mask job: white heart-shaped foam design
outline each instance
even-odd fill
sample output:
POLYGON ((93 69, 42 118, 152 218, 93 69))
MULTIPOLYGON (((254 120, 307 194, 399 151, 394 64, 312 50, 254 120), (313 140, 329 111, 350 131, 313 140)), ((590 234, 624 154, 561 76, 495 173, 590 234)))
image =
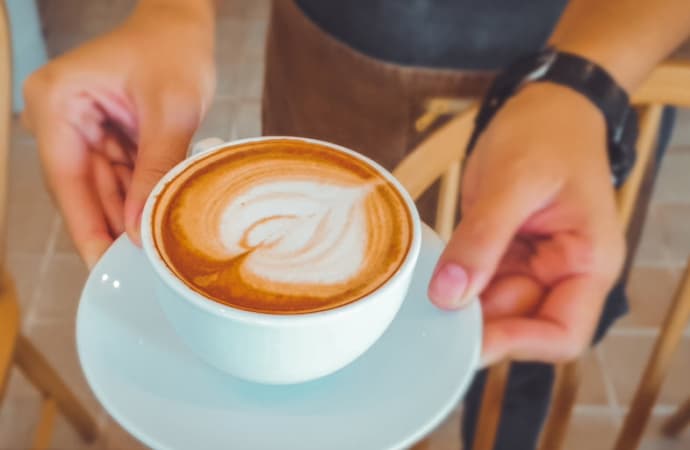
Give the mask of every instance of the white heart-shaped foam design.
POLYGON ((372 186, 342 186, 316 181, 291 181, 281 180, 255 185, 233 199, 225 208, 221 216, 219 234, 222 242, 231 257, 247 254, 242 265, 242 270, 251 272, 253 276, 280 283, 311 284, 330 284, 343 282, 358 274, 364 265, 368 234, 364 202, 372 186))

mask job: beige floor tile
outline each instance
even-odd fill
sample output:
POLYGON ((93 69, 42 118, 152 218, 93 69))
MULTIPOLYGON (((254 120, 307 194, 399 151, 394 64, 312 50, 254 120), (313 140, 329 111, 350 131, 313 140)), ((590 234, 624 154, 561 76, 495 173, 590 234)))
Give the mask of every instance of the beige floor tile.
POLYGON ((13 399, 9 398, 5 400, 0 408, 0 450, 21 450, 30 448, 33 436, 33 430, 38 418, 40 407, 40 400, 38 397, 34 399, 13 399))
POLYGON ((231 139, 239 139, 260 136, 261 134, 260 107, 259 102, 240 102, 236 104, 235 116, 232 124, 231 139))
POLYGON ((88 275, 86 267, 78 256, 70 254, 55 254, 51 258, 47 272, 41 285, 31 313, 33 318, 39 322, 48 321, 59 321, 65 323, 72 323, 75 319, 81 291, 88 275))
POLYGON ((663 320, 680 279, 681 271, 677 269, 634 266, 631 271, 627 289, 630 305, 630 312, 616 323, 615 328, 646 327, 658 327, 663 320))
POLYGON ((270 0, 217 0, 217 13, 220 18, 230 17, 253 18, 267 18, 270 7, 270 0))
MULTIPOLYGON (((663 228, 663 235, 672 263, 683 268, 690 257, 690 203, 673 203, 667 204, 659 205, 658 209, 660 214, 663 228)), ((690 193, 688 190, 686 196, 690 193)))
POLYGON ((105 448, 109 450, 144 450, 148 448, 122 428, 114 419, 108 418, 103 434, 105 448))
MULTIPOLYGON (((18 370, 14 370, 3 405, 0 409, 0 450, 11 449, 27 449, 31 441, 39 418, 41 397, 39 393, 20 375, 18 370), (21 390, 26 392, 17 393, 21 390)), ((106 447, 103 440, 100 436, 97 440, 91 443, 84 443, 59 411, 51 441, 50 449, 61 450, 76 450, 85 449, 94 450, 106 447)), ((104 417, 102 411, 98 410, 92 414, 97 422, 102 422, 104 417)))
POLYGON ((262 87, 265 40, 267 28, 267 22, 265 18, 249 18, 234 16, 225 18, 221 17, 218 21, 216 36, 217 87, 216 92, 216 97, 238 99, 252 99, 257 100, 261 97, 262 87))
POLYGON ((12 367, 10 376, 5 394, 7 400, 38 400, 40 397, 40 393, 28 380, 19 369, 16 365, 12 367))
POLYGON ((216 24, 216 37, 215 48, 218 61, 233 62, 239 62, 245 55, 248 49, 248 43, 252 35, 252 24, 261 22, 261 19, 251 19, 235 16, 218 16, 216 24))
POLYGON ((37 323, 28 330, 28 337, 58 373, 74 394, 83 404, 97 421, 104 412, 91 391, 82 372, 77 355, 75 333, 74 320, 67 321, 55 321, 47 323, 37 323))
POLYGON ((81 0, 40 0, 39 4, 49 55, 58 55, 89 39, 102 34, 125 19, 136 4, 136 0, 125 0, 93 1, 85 2, 81 0))
POLYGON ((663 159, 653 195, 652 202, 659 203, 686 203, 690 202, 688 195, 690 192, 690 178, 688 174, 690 171, 690 147, 681 147, 669 152, 663 159))
POLYGON ((216 98, 226 99, 252 101, 258 102, 261 98, 263 86, 263 72, 264 62, 261 56, 254 57, 242 57, 240 58, 230 57, 226 61, 220 56, 218 62, 218 74, 216 94, 216 98))
POLYGON ((667 267, 672 266, 672 260, 664 232, 664 224, 659 205, 650 205, 639 245, 634 258, 635 265, 651 267, 667 267))
POLYGON ((435 430, 427 437, 429 444, 428 450, 459 450, 462 446, 460 439, 460 430, 461 416, 459 411, 455 411, 435 430))
POLYGON ((11 126, 10 131, 11 141, 13 144, 20 143, 24 144, 28 142, 33 142, 34 139, 30 132, 23 126, 20 119, 18 115, 14 115, 11 121, 11 126))
MULTIPOLYGON (((41 397, 39 393, 26 379, 16 367, 12 371, 5 398, 0 411, 0 450, 9 449, 28 449, 33 435, 35 426, 38 422, 41 397)), ((95 449, 105 447, 98 445, 98 441, 90 444, 83 443, 76 433, 60 414, 58 415, 50 448, 63 450, 95 449)), ((60 367, 67 358, 58 355, 59 362, 53 354, 49 355, 43 348, 39 348, 50 361, 75 393, 79 395, 73 384, 73 379, 68 377, 68 371, 62 371, 60 367)), ((95 420, 99 421, 102 412, 99 408, 91 408, 95 420)), ((38 339, 34 339, 35 344, 38 339)))
POLYGON ((10 252, 25 252, 39 254, 44 251, 55 219, 57 215, 51 199, 44 185, 38 153, 33 139, 18 138, 12 140, 10 156, 8 222, 8 248, 10 252))
POLYGON ((234 74, 226 81, 219 81, 219 89, 218 96, 221 98, 230 98, 234 100, 247 101, 259 103, 261 99, 263 86, 263 71, 264 64, 262 56, 242 58, 241 62, 235 63, 234 74), (222 86, 227 82, 228 86, 222 86))
POLYGON ((604 382, 602 369, 598 359, 592 350, 581 359, 582 378, 577 399, 577 404, 588 405, 608 405, 608 400, 604 382))
POLYGON ((239 71, 239 66, 234 56, 219 56, 217 59, 217 80, 215 98, 225 98, 232 99, 232 95, 236 92, 234 85, 236 83, 237 75, 239 71))
POLYGON ((43 255, 36 253, 13 253, 8 254, 7 262, 8 268, 14 279, 19 299, 21 309, 20 314, 26 314, 29 309, 41 275, 40 270, 43 259, 43 255))
MULTIPOLYGON (((103 29, 97 29, 96 31, 86 32, 80 29, 78 33, 66 33, 62 30, 71 26, 55 22, 50 24, 50 31, 47 30, 45 34, 47 36, 46 45, 47 54, 51 57, 57 57, 66 53, 76 48, 85 43, 89 40, 103 34, 103 29)), ((73 24, 72 27, 78 26, 73 24)))
MULTIPOLYGON (((626 336, 610 335, 601 344, 603 360, 603 365, 614 386, 618 398, 622 406, 629 406, 636 389, 656 338, 648 336, 626 336)), ((666 378, 661 389, 657 403, 659 405, 676 405, 684 400, 690 393, 690 386, 687 380, 690 373, 690 338, 685 336, 676 352, 666 378)))
POLYGON ((64 257, 73 256, 81 261, 81 258, 73 242, 65 225, 64 220, 60 220, 58 228, 57 236, 55 241, 54 254, 58 257, 64 257))
POLYGON ((96 440, 89 442, 84 441, 62 415, 59 415, 56 421, 49 450, 104 450, 108 448, 102 430, 96 440))
POLYGON ((263 69, 263 43, 265 39, 266 24, 265 20, 257 20, 233 17, 219 20, 217 27, 216 53, 217 77, 216 97, 237 99, 246 98, 258 99, 261 93, 263 69))
MULTIPOLYGON (((34 399, 7 399, 0 410, 0 450, 22 450, 29 449, 34 438, 35 428, 38 423, 41 403, 37 395, 34 399)), ((95 450, 106 449, 105 439, 100 436, 94 441, 90 443, 83 442, 61 413, 58 412, 55 423, 49 447, 50 450, 95 450)))
POLYGON ((216 45, 215 52, 217 75, 216 97, 229 97, 231 93, 233 84, 238 72, 239 64, 242 62, 244 50, 249 33, 248 22, 246 19, 232 17, 218 19, 216 33, 216 45))
POLYGON ((76 33, 72 34, 62 33, 51 37, 47 42, 46 40, 46 48, 48 56, 52 58, 62 55, 73 49, 74 49, 88 41, 89 39, 97 36, 96 32, 92 34, 76 33))
POLYGON ((63 220, 60 220, 59 230, 57 236, 55 244, 55 252, 60 255, 67 254, 74 255, 78 255, 77 251, 67 229, 63 220))
POLYGON ((616 430, 616 423, 612 417, 604 414, 598 415, 574 414, 568 432, 565 443, 564 450, 610 450, 612 446, 616 430))
POLYGON ((681 109, 683 108, 677 110, 677 119, 673 133, 671 141, 671 146, 682 145, 690 145, 690 109, 681 109))
POLYGON ((233 118, 236 108, 236 104, 232 101, 228 99, 216 99, 208 111, 204 120, 194 136, 194 141, 210 137, 218 137, 225 140, 230 139, 233 118))
POLYGON ((661 432, 660 428, 664 421, 668 417, 667 415, 659 416, 655 415, 650 420, 646 428, 639 450, 686 450, 690 448, 690 426, 684 432, 674 438, 666 438, 661 432))
POLYGON ((258 58, 263 59, 265 52, 265 45, 268 28, 268 20, 262 17, 261 18, 249 20, 247 26, 247 35, 244 48, 243 49, 243 56, 252 59, 258 58))

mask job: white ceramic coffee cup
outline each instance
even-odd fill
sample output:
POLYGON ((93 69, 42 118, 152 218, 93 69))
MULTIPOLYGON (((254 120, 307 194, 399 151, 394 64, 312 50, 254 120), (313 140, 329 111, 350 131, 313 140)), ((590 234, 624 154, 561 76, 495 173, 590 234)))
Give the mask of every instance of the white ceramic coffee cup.
POLYGON ((264 137, 215 144, 189 157, 166 174, 154 188, 146 203, 142 216, 142 243, 146 256, 157 274, 156 297, 166 316, 181 339, 205 361, 223 371, 246 380, 270 384, 291 384, 315 379, 332 373, 349 364, 371 347, 392 322, 406 295, 415 267, 421 244, 421 231, 420 220, 414 203, 400 183, 387 171, 371 160, 349 149, 325 142, 310 139, 286 137, 264 137), (403 262, 395 274, 374 292, 352 303, 329 310, 307 314, 277 315, 251 312, 230 307, 209 299, 187 287, 165 264, 154 245, 151 230, 152 213, 158 196, 169 182, 193 162, 207 154, 232 145, 266 141, 273 139, 294 139, 304 142, 320 144, 363 160, 375 168, 399 190, 409 209, 412 223, 412 242, 403 262))

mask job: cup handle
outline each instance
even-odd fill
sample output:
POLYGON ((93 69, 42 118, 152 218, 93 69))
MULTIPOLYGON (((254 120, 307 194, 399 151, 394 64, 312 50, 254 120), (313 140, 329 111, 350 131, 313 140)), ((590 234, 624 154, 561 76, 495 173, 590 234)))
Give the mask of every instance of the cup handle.
POLYGON ((225 142, 223 139, 216 137, 208 137, 193 143, 189 151, 188 156, 193 156, 225 142))

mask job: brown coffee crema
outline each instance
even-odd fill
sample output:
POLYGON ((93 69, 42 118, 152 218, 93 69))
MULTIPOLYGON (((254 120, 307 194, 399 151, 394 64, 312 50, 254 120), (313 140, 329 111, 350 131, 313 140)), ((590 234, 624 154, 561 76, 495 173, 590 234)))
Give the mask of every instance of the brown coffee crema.
POLYGON ((155 247, 170 270, 191 289, 217 302, 240 309, 271 314, 299 314, 328 310, 356 301, 380 287, 398 270, 409 250, 412 238, 412 219, 404 199, 393 185, 375 169, 360 159, 318 144, 286 139, 276 139, 228 146, 194 162, 164 187, 154 207, 152 226, 155 247))

